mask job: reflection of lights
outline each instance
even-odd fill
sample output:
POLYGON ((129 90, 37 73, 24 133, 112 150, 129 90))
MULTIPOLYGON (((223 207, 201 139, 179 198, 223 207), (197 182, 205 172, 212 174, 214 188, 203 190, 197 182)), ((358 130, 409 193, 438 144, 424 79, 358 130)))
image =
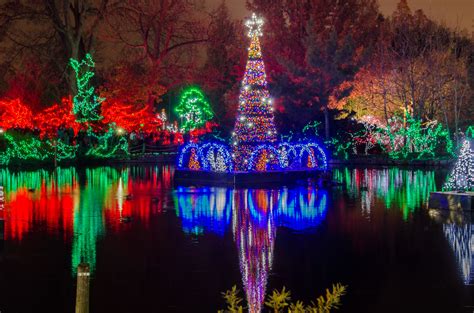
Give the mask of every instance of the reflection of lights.
POLYGON ((474 225, 470 224, 463 224, 459 225, 452 223, 454 224, 444 224, 443 229, 444 233, 454 252, 462 274, 464 284, 469 285, 474 279, 474 268, 473 264, 474 250, 474 230, 473 232, 474 225))
POLYGON ((187 233, 197 235, 202 233, 206 230, 217 234, 224 235, 225 228, 230 223, 231 197, 231 191, 224 188, 184 188, 180 187, 177 192, 178 214, 181 218, 183 225, 183 230, 187 233))
POLYGON ((295 230, 314 230, 321 222, 325 216, 327 205, 327 195, 325 191, 319 191, 311 187, 300 187, 293 189, 271 190, 249 189, 232 191, 232 189, 220 188, 190 188, 178 187, 177 194, 178 214, 182 221, 184 232, 199 235, 207 231, 223 236, 226 228, 232 219, 232 232, 237 246, 242 279, 250 312, 260 312, 265 296, 267 278, 273 262, 273 252, 276 235, 276 227, 281 225, 295 230))
POLYGON ((387 208, 391 208, 395 205, 399 205, 405 220, 417 208, 421 207, 429 196, 430 192, 436 190, 434 171, 408 170, 404 170, 396 168, 386 169, 356 169, 350 170, 346 168, 344 169, 336 169, 333 171, 335 180, 345 183, 349 194, 354 197, 361 197, 363 214, 369 218, 372 203, 376 199, 381 199, 387 208))

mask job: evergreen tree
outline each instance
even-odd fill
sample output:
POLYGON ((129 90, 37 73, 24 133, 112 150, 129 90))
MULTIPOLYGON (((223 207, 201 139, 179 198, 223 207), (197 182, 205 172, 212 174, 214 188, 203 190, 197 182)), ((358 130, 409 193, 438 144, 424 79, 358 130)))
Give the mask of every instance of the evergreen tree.
POLYGON ((463 144, 460 153, 459 157, 452 172, 442 190, 455 191, 474 191, 474 150, 471 146, 471 141, 468 139, 466 139, 463 144))

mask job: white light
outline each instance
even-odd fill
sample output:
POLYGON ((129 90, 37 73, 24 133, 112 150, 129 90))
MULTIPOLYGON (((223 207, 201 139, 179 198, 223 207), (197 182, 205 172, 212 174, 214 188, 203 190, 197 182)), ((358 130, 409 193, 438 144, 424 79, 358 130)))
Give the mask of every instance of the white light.
POLYGON ((240 119, 240 121, 245 121, 246 117, 245 116, 241 116, 240 119))
POLYGON ((244 85, 244 90, 247 91, 250 89, 250 86, 246 85, 245 87, 244 85))
POLYGON ((237 145, 237 141, 234 141, 233 144, 235 147, 237 145))
POLYGON ((4 129, 2 128, 0 128, 0 134, 3 134, 4 133, 4 129))
POLYGON ((249 29, 248 34, 249 37, 257 36, 259 37, 263 35, 262 31, 261 29, 264 23, 263 19, 258 17, 255 13, 253 13, 251 18, 245 22, 246 27, 249 29))

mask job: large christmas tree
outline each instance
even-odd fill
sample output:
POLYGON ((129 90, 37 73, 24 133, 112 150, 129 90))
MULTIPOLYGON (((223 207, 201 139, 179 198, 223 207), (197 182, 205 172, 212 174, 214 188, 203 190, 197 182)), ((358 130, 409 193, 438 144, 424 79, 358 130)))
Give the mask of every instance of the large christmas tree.
POLYGON ((234 147, 234 159, 236 170, 246 170, 248 161, 252 152, 261 144, 273 142, 277 141, 277 134, 274 123, 274 118, 272 102, 268 91, 265 71, 259 39, 262 35, 261 27, 264 21, 253 14, 251 19, 246 22, 246 25, 249 29, 248 35, 251 39, 246 67, 246 71, 243 78, 241 91, 239 98, 239 106, 238 113, 232 138, 232 143, 234 147))

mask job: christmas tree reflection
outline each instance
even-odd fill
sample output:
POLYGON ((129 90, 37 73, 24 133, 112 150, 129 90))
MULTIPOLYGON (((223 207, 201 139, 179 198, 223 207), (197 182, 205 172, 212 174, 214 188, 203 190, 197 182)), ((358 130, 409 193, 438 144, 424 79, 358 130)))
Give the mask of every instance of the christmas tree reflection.
POLYGON ((454 252, 463 280, 464 284, 467 285, 471 284, 474 280, 474 225, 469 222, 458 223, 450 222, 443 225, 443 231, 454 252))
POLYGON ((183 231, 188 234, 199 235, 208 232, 223 236, 232 216, 232 231, 235 243, 237 247, 242 280, 250 312, 260 312, 264 301, 268 276, 272 266, 277 227, 286 227, 294 231, 314 231, 325 217, 327 206, 327 191, 318 190, 311 186, 292 188, 283 188, 279 190, 248 189, 238 190, 222 188, 192 188, 178 187, 175 200, 178 215, 182 221, 183 231))
POLYGON ((248 304, 249 312, 254 313, 260 312, 265 296, 266 285, 269 272, 271 268, 273 260, 274 243, 276 235, 276 230, 274 216, 277 202, 276 193, 263 190, 251 191, 246 191, 234 194, 233 223, 233 227, 234 239, 238 249, 239 261, 243 284, 248 304))

